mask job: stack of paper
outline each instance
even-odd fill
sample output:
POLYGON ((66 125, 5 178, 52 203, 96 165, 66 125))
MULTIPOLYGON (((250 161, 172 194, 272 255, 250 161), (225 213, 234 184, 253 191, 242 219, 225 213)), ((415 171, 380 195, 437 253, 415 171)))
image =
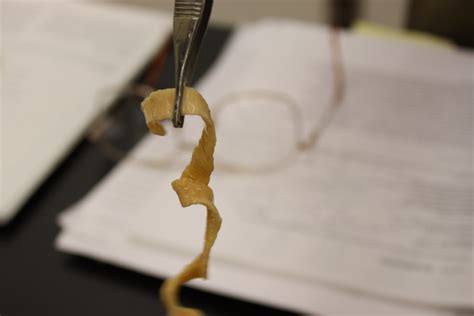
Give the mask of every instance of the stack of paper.
MULTIPOLYGON (((312 128, 317 125, 332 93, 332 76, 330 64, 329 30, 318 26, 288 21, 266 21, 238 28, 218 63, 201 82, 199 88, 213 109, 217 127, 216 169, 211 182, 224 223, 211 257, 209 281, 193 281, 190 286, 308 313, 359 315, 454 315, 454 307, 473 308, 472 269, 472 197, 473 55, 455 51, 365 38, 347 34, 341 35, 347 86, 345 98, 334 120, 314 147, 293 156, 285 166, 264 172, 247 170, 254 166, 267 166, 291 154, 298 140, 307 138, 312 128)), ((160 277, 173 275, 199 251, 203 238, 205 211, 199 207, 181 208, 170 185, 190 158, 190 146, 200 134, 200 123, 187 117, 184 131, 169 129, 171 135, 163 138, 149 136, 85 199, 59 218, 63 230, 56 243, 59 250, 92 257, 160 277), (175 164, 143 164, 144 160, 166 160, 171 157, 175 164)))

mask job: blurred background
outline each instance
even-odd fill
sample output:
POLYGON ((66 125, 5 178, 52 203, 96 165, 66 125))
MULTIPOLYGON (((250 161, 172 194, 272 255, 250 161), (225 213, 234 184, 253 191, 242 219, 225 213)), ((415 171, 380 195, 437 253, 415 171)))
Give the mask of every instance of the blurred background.
MULTIPOLYGON (((448 38, 462 46, 474 47, 474 40, 472 34, 474 30, 474 20, 471 15, 474 10, 474 2, 469 0, 297 0, 293 1, 283 0, 217 0, 214 5, 211 23, 224 26, 234 25, 241 22, 254 21, 266 17, 279 17, 292 18, 323 23, 334 23, 348 27, 353 21, 358 19, 372 22, 396 28, 405 28, 422 31, 448 38)), ((130 4, 138 6, 153 7, 172 11, 173 5, 172 1, 160 0, 117 0, 117 2, 130 4)))
MULTIPOLYGON (((212 110, 221 124, 213 185, 224 214, 225 228, 215 253, 231 256, 211 262, 211 288, 183 287, 181 299, 187 305, 202 307, 209 315, 296 315, 323 310, 329 315, 472 316, 472 200, 473 92, 474 0, 216 0, 193 80, 199 84, 212 107, 236 91, 243 91, 244 98, 228 98, 233 106, 212 110), (248 172, 256 161, 279 160, 282 148, 303 158, 270 174, 248 172), (319 148, 320 133, 328 123, 333 130, 319 148), (296 148, 313 136, 313 147, 296 148), (247 159, 241 175, 234 163, 247 159), (232 163, 218 169, 225 157, 232 163), (337 33, 326 25, 345 28, 337 33), (265 93, 244 94, 253 89, 265 93), (281 129, 275 137, 275 121, 281 129), (255 116, 255 105, 263 112, 255 116)), ((170 128, 169 138, 150 138, 139 104, 151 91, 175 86, 175 64, 172 41, 173 0, 0 0, 1 187, 0 206, 0 315, 165 315, 164 307, 158 302, 157 291, 164 278, 174 274, 189 258, 202 243, 202 213, 182 211, 168 185, 182 170, 169 162, 185 165, 202 127, 187 117, 184 131, 170 128)))

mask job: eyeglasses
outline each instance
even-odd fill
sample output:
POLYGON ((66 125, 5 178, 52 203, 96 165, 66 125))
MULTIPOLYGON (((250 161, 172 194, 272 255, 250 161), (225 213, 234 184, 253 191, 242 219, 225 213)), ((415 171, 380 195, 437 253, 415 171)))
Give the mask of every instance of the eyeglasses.
MULTIPOLYGON (((219 139, 215 157, 215 168, 221 172, 240 173, 263 173, 274 172, 292 164, 300 153, 314 148, 334 117, 344 98, 345 79, 340 40, 338 30, 334 29, 329 32, 329 46, 331 59, 332 93, 318 121, 311 129, 307 137, 304 136, 304 115, 297 101, 288 92, 269 90, 254 90, 236 91, 225 95, 212 105, 212 111, 219 139), (255 115, 256 112, 270 114, 272 115, 255 115), (245 128, 252 124, 252 130, 245 128)), ((168 129, 171 136, 165 146, 157 154, 161 158, 126 157, 130 160, 150 168, 177 168, 183 164, 177 160, 183 152, 191 152, 195 145, 195 140, 185 136, 180 130, 168 129)), ((126 152, 113 144, 106 132, 119 122, 104 115, 89 135, 89 139, 98 145, 107 157, 118 160, 125 156, 126 152)), ((145 85, 133 85, 123 89, 108 89, 100 98, 99 102, 114 94, 119 95, 121 99, 133 99, 132 104, 139 108, 140 101, 155 89, 145 85)), ((131 125, 124 128, 129 135, 138 127, 128 121, 120 124, 131 125)), ((145 125, 140 111, 139 115, 141 123, 139 130, 143 135, 145 125)), ((160 137, 160 143, 164 144, 160 137)))

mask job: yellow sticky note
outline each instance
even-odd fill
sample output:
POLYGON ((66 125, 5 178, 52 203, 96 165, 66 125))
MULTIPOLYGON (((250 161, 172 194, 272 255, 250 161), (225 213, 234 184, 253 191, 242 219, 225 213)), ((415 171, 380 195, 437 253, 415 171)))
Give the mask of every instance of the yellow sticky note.
POLYGON ((422 32, 397 29, 390 27, 385 26, 378 24, 359 20, 353 25, 352 29, 354 33, 375 37, 379 37, 397 40, 407 41, 420 43, 426 45, 449 48, 453 48, 454 46, 453 42, 450 41, 441 37, 422 32))

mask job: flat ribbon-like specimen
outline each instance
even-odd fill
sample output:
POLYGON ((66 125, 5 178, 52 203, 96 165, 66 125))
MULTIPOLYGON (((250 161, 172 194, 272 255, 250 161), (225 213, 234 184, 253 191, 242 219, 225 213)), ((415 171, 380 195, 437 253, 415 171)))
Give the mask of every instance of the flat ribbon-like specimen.
MULTIPOLYGON (((160 291, 160 296, 167 310, 169 316, 190 316, 203 315, 200 311, 180 306, 178 297, 180 286, 184 283, 195 278, 207 278, 207 268, 210 251, 215 241, 221 225, 221 218, 213 202, 213 191, 208 185, 214 166, 213 155, 216 142, 215 128, 213 123, 208 105, 202 96, 195 89, 187 88, 184 94, 182 113, 186 115, 199 115, 205 123, 199 143, 193 152, 191 160, 183 172, 180 178, 172 182, 172 186, 177 194, 182 206, 186 207, 195 204, 201 204, 207 208, 207 220, 204 245, 201 253, 176 276, 165 281, 160 291)), ((171 119, 173 113, 175 94, 174 88, 152 92, 142 103, 142 110, 145 115, 147 125, 151 132, 158 135, 165 135, 165 131, 160 123, 160 120, 171 119)))

